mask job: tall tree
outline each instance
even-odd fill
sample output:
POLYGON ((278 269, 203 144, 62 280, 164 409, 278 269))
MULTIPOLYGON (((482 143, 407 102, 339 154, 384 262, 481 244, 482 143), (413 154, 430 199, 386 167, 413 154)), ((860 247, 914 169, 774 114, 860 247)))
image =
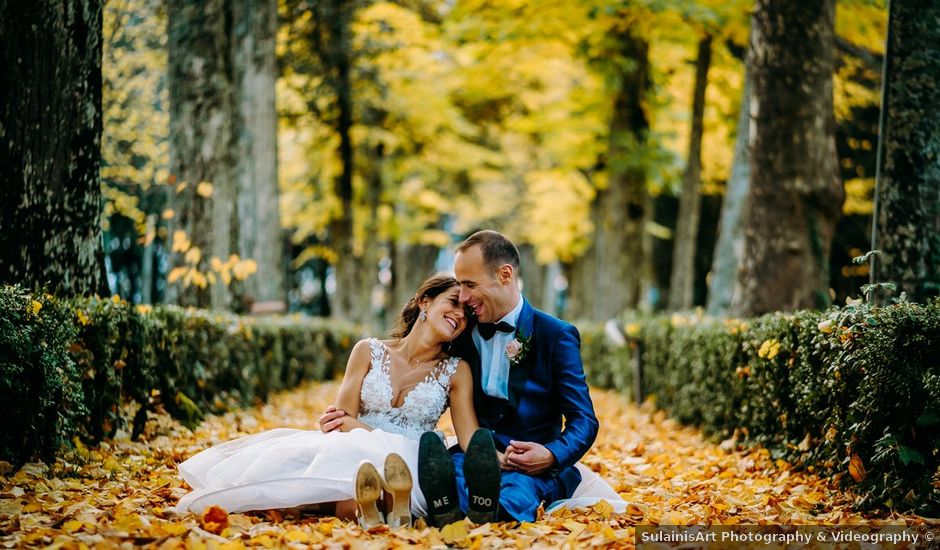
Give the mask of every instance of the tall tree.
POLYGON ((234 221, 236 192, 232 143, 235 119, 235 94, 230 57, 232 44, 229 32, 230 6, 226 0, 167 0, 169 61, 170 133, 170 172, 176 179, 177 222, 174 228, 173 246, 192 267, 185 276, 177 300, 180 304, 227 309, 233 302, 227 285, 213 284, 203 272, 211 256, 220 261, 226 261, 236 248, 238 231, 234 221))
POLYGON ((591 211, 594 227, 591 244, 584 254, 573 262, 568 270, 570 298, 568 316, 596 319, 607 319, 618 315, 628 308, 638 306, 647 263, 643 243, 648 210, 646 173, 640 150, 644 145, 649 124, 644 105, 649 84, 648 44, 626 28, 615 38, 622 48, 619 52, 621 73, 617 74, 612 116, 610 120, 606 164, 608 177, 605 187, 597 190, 591 211))
POLYGON ((675 310, 692 308, 694 297, 696 245, 697 240, 701 209, 701 152, 704 128, 705 93, 708 82, 708 74, 712 53, 712 36, 706 33, 698 42, 692 108, 692 115, 687 162, 681 190, 677 226, 674 236, 672 271, 669 292, 669 308, 675 310))
POLYGON ((176 186, 176 226, 173 232, 173 250, 181 255, 184 265, 170 273, 170 283, 182 278, 183 285, 176 300, 186 305, 241 310, 256 300, 283 300, 283 244, 278 206, 276 134, 277 122, 274 93, 276 74, 275 44, 277 16, 275 3, 234 0, 213 0, 206 2, 171 0, 167 4, 169 39, 169 66, 171 170, 176 186), (260 267, 263 271, 246 284, 237 284, 260 267))
POLYGON ((255 301, 285 301, 284 237, 279 209, 277 142, 277 118, 275 87, 277 77, 276 40, 278 21, 277 0, 232 0, 234 59, 238 121, 235 131, 238 232, 238 255, 254 260, 257 270, 254 276, 245 281, 245 291, 249 299, 255 301))
POLYGON ((357 6, 353 3, 340 0, 329 0, 314 3, 310 8, 315 24, 312 28, 314 33, 310 38, 325 72, 324 81, 334 94, 335 107, 329 118, 339 141, 337 152, 341 167, 335 177, 333 192, 338 205, 329 226, 330 241, 335 252, 336 292, 333 308, 334 315, 356 321, 363 321, 366 314, 362 309, 358 298, 368 285, 361 280, 361 254, 357 254, 355 243, 354 192, 353 183, 355 166, 352 133, 353 124, 352 37, 351 27, 357 6))
POLYGON ((841 211, 843 192, 838 176, 834 137, 833 95, 834 33, 835 0, 758 0, 753 13, 748 57, 752 70, 750 186, 746 204, 742 266, 739 271, 733 313, 740 316, 759 315, 770 311, 825 307, 829 302, 828 260, 832 237, 841 211))
POLYGON ((721 216, 708 291, 707 310, 710 315, 721 315, 727 313, 732 305, 739 263, 743 253, 743 224, 744 204, 748 192, 750 175, 748 141, 750 121, 749 115, 750 111, 751 79, 750 68, 746 66, 737 126, 737 134, 735 139, 732 169, 722 204, 721 216))
POLYGON ((102 120, 102 2, 98 0, 0 0, 0 206, 0 282, 35 286, 49 284, 51 289, 68 293, 107 293, 100 236, 99 218, 101 207, 100 169, 102 120))
POLYGON ((914 301, 922 301, 940 292, 940 153, 940 14, 940 2, 935 0, 916 4, 897 1, 890 2, 889 24, 882 114, 883 136, 880 154, 883 160, 877 196, 877 224, 873 233, 873 246, 885 254, 884 263, 876 259, 871 274, 872 281, 891 281, 914 301))

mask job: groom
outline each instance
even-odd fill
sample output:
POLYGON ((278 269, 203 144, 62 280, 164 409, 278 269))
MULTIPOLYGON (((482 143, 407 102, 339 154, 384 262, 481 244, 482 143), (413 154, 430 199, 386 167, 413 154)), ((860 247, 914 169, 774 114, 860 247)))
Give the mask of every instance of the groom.
POLYGON ((579 331, 573 326, 532 307, 521 295, 518 278, 520 263, 518 250, 509 239, 494 230, 477 231, 458 247, 453 268, 461 286, 460 301, 472 310, 477 324, 459 336, 450 351, 469 362, 474 380, 474 406, 481 428, 471 440, 466 456, 458 448, 452 449, 453 474, 438 471, 443 463, 449 466, 452 461, 440 459, 441 446, 430 437, 422 438, 422 449, 419 455, 419 482, 428 502, 430 522, 440 524, 467 513, 474 522, 502 520, 534 521, 539 505, 570 497, 582 478, 574 465, 589 450, 597 435, 598 425, 582 367, 579 331))

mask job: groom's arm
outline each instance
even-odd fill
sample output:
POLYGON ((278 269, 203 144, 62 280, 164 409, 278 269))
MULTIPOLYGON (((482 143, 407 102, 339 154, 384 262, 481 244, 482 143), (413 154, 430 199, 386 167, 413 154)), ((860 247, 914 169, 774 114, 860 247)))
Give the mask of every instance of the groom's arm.
POLYGON ((576 328, 569 324, 565 324, 555 344, 552 355, 554 380, 555 387, 553 392, 559 400, 565 420, 565 426, 558 438, 544 445, 555 456, 555 468, 560 469, 572 466, 588 451, 596 438, 599 426, 594 410, 584 372, 580 351, 580 336, 576 328))

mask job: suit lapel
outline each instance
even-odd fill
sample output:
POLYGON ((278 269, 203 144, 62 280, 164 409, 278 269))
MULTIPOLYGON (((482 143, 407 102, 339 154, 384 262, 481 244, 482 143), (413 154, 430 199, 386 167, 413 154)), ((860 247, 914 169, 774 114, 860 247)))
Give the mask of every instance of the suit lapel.
POLYGON ((519 364, 510 366, 508 390, 508 399, 510 407, 514 409, 518 408, 518 400, 533 367, 535 354, 534 345, 534 309, 525 299, 517 322, 516 337, 528 341, 528 349, 519 364))

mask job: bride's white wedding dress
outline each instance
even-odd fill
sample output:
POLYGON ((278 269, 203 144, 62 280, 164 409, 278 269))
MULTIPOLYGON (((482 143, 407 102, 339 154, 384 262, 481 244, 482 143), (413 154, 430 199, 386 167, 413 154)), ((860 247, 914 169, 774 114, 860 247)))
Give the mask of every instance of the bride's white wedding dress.
MULTIPOLYGON (((448 406, 450 380, 457 368, 459 358, 445 359, 421 382, 409 391, 400 407, 392 406, 392 388, 389 372, 391 359, 384 343, 376 339, 370 339, 371 365, 362 383, 358 418, 374 430, 356 429, 349 432, 324 432, 293 429, 276 429, 236 439, 205 450, 179 465, 182 478, 195 490, 182 498, 175 508, 179 511, 202 512, 206 507, 217 505, 230 512, 286 508, 354 498, 354 478, 361 460, 371 460, 381 473, 386 455, 395 452, 405 460, 416 481, 417 475, 418 440, 423 432, 435 430, 439 419, 448 406)), ((620 500, 618 495, 592 471, 580 465, 583 479, 571 502, 583 503, 578 498, 620 500)), ((425 517, 426 500, 415 482, 411 501, 412 513, 425 517)))

